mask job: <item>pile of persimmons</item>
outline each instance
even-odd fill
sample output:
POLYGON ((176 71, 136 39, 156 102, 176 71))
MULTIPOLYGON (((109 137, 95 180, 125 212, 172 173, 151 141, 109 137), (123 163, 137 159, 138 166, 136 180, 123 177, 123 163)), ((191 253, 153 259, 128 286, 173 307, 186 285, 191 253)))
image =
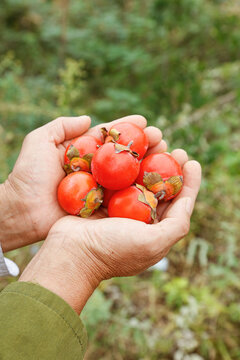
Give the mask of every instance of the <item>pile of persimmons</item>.
POLYGON ((130 218, 151 224, 156 217, 156 210, 158 203, 170 200, 179 194, 183 185, 183 176, 181 168, 177 161, 169 153, 153 154, 143 158, 148 148, 148 140, 143 130, 135 124, 124 122, 114 125, 108 132, 105 128, 101 128, 102 136, 102 141, 90 135, 83 135, 75 139, 68 145, 64 157, 64 169, 67 175, 60 183, 58 189, 58 200, 60 205, 67 213, 84 217, 88 217, 101 206, 107 207, 109 217, 117 217, 130 218))

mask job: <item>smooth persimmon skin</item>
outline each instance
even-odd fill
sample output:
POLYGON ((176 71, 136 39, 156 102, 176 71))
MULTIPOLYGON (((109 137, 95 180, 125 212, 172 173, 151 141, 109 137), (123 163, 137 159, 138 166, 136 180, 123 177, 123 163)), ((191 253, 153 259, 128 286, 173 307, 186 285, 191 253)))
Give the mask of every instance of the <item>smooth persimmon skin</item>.
POLYGON ((144 185, 143 180, 144 172, 156 172, 160 174, 164 181, 168 180, 170 177, 175 176, 183 176, 181 167, 179 163, 169 154, 165 153, 160 153, 162 154, 152 154, 148 156, 141 162, 140 171, 136 181, 139 184, 144 185))
POLYGON ((102 142, 98 139, 92 136, 88 135, 83 135, 71 141, 71 142, 66 149, 64 156, 64 164, 69 164, 70 162, 69 158, 67 157, 67 153, 70 146, 73 145, 78 149, 79 153, 79 157, 81 157, 81 158, 85 155, 90 153, 94 154, 97 150, 99 148, 97 147, 102 145, 102 142))
POLYGON ((106 208, 107 208, 110 200, 113 195, 116 191, 117 190, 114 190, 104 189, 104 194, 102 206, 106 208))
POLYGON ((148 148, 148 139, 142 128, 141 128, 135 124, 131 123, 123 122, 115 125, 111 127, 111 129, 115 129, 119 131, 120 133, 119 140, 118 138, 117 143, 128 146, 127 145, 131 142, 129 141, 133 141, 133 143, 131 147, 131 150, 137 152, 139 155, 138 160, 142 159, 146 152, 148 148))
POLYGON ((92 161, 91 165, 91 169, 93 176, 97 183, 103 186, 104 188, 112 190, 119 190, 128 187, 133 184, 138 175, 140 167, 140 164, 136 157, 125 151, 118 153, 115 152, 115 144, 111 143, 106 143, 100 147, 94 155, 92 161))
POLYGON ((91 174, 83 171, 75 172, 68 175, 61 181, 59 185, 57 194, 59 203, 62 208, 68 213, 74 215, 78 215, 81 209, 84 207, 85 203, 83 200, 90 190, 97 188, 98 186, 96 182, 91 174))
POLYGON ((134 186, 132 186, 125 189, 116 192, 110 199, 108 207, 108 211, 109 217, 116 217, 127 218, 136 220, 144 222, 148 224, 152 222, 151 213, 151 207, 138 200, 139 195, 143 192, 134 186))

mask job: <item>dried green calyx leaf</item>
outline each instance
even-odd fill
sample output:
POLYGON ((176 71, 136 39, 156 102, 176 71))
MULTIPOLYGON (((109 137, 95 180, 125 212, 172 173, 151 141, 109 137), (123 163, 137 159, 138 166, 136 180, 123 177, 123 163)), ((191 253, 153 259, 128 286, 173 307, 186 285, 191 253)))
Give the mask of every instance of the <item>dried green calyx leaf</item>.
POLYGON ((112 138, 116 143, 119 139, 119 137, 121 133, 116 129, 112 128, 109 132, 109 136, 112 137, 112 138))
POLYGON ((104 126, 102 129, 101 127, 101 132, 103 136, 104 142, 105 143, 112 142, 114 143, 118 141, 119 140, 120 132, 116 129, 112 128, 108 133, 108 131, 104 126))
POLYGON ((69 164, 65 164, 64 167, 65 172, 68 174, 69 174, 72 172, 81 171, 85 171, 89 172, 91 168, 91 163, 93 155, 94 154, 90 153, 85 155, 81 158, 79 157, 74 157, 71 159, 69 164))
POLYGON ((138 189, 142 191, 142 193, 138 195, 138 200, 147 205, 150 206, 151 210, 151 216, 153 220, 156 219, 156 210, 158 202, 157 198, 155 196, 151 191, 147 190, 144 186, 137 184, 136 185, 136 186, 138 189))
POLYGON ((92 159, 94 155, 93 153, 87 153, 89 154, 84 155, 82 159, 88 162, 89 166, 89 168, 90 170, 91 166, 92 159))
POLYGON ((108 130, 104 127, 102 127, 101 130, 102 135, 104 140, 105 140, 105 139, 108 135, 108 130))
POLYGON ((156 184, 163 183, 163 179, 162 179, 161 175, 156 172, 144 172, 143 182, 146 187, 150 190, 154 192, 152 189, 156 184))
POLYGON ((140 155, 136 152, 131 150, 131 148, 130 148, 133 143, 133 141, 132 141, 126 146, 121 144, 115 143, 115 153, 120 153, 125 151, 128 152, 135 157, 137 157, 140 155))
POLYGON ((178 193, 181 189, 183 185, 183 177, 181 176, 173 176, 168 179, 164 181, 160 175, 161 174, 159 174, 155 172, 144 172, 143 182, 147 189, 153 192, 158 200, 167 200, 178 193))
POLYGON ((98 188, 90 190, 84 199, 81 200, 85 201, 85 205, 84 208, 82 208, 79 214, 81 217, 85 218, 90 216, 94 211, 100 207, 103 201, 103 191, 101 187, 98 187, 98 188))
POLYGON ((73 158, 79 157, 80 155, 78 150, 74 145, 70 145, 69 150, 68 148, 67 154, 66 154, 69 160, 71 160, 73 158))
POLYGON ((172 176, 174 177, 170 177, 167 181, 166 179, 165 184, 166 188, 169 188, 171 195, 176 195, 181 189, 183 185, 183 177, 181 176, 172 176))

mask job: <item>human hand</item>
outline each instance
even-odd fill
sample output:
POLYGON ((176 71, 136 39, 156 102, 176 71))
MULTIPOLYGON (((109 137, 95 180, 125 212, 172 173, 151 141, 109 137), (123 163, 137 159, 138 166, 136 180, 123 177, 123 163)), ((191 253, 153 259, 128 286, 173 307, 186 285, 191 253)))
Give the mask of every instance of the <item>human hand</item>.
POLYGON ((60 208, 57 201, 56 190, 58 184, 65 175, 63 168, 63 157, 68 139, 69 140, 84 133, 89 128, 91 121, 88 116, 82 116, 78 117, 61 117, 29 133, 25 138, 19 156, 12 172, 5 183, 0 186, 0 208, 2 215, 0 221, 0 240, 4 251, 10 250, 44 239, 52 225, 61 217, 65 215, 64 211, 60 208))
MULTIPOLYGON (((56 190, 59 183, 65 175, 63 168, 63 156, 70 139, 79 136, 88 130, 91 121, 88 116, 74 117, 61 117, 35 130, 25 137, 20 154, 12 172, 6 182, 0 186, 0 210, 4 214, 0 220, 0 240, 4 252, 44 239, 47 235, 51 227, 55 222, 66 214, 60 207, 57 200, 57 194, 56 190)), ((146 126, 146 121, 142 116, 134 115, 117 120, 113 122, 96 126, 88 131, 87 133, 101 138, 100 128, 103 126, 110 128, 114 123, 118 122, 127 121, 135 123, 144 129, 146 126)), ((145 128, 150 144, 150 150, 157 146, 164 151, 166 150, 166 145, 164 141, 161 142, 161 133, 159 129, 152 127, 145 128)))
POLYGON ((111 218, 107 217, 107 210, 103 208, 99 209, 94 215, 88 218, 79 218, 71 216, 64 217, 53 226, 51 230, 50 235, 55 237, 64 234, 65 238, 75 239, 76 249, 76 253, 83 251, 93 257, 95 263, 99 265, 98 273, 101 280, 117 276, 129 276, 137 274, 157 262, 170 251, 169 250, 174 244, 188 233, 190 224, 190 219, 201 182, 201 169, 199 164, 195 161, 189 161, 185 151, 180 149, 173 151, 172 155, 182 165, 183 169, 184 184, 182 192, 173 201, 159 204, 157 210, 157 222, 152 225, 130 219, 120 218, 111 218))
POLYGON ((93 217, 86 219, 69 216, 62 218, 53 226, 45 243, 37 255, 24 272, 20 281, 34 281, 54 292, 63 298, 79 313, 94 290, 102 280, 117 276, 128 276, 138 274, 154 264, 167 254, 171 247, 188 233, 191 216, 199 189, 201 180, 201 166, 195 161, 188 161, 186 153, 182 150, 175 150, 172 154, 183 167, 184 185, 181 194, 171 202, 158 206, 158 223, 150 225, 135 220, 119 218, 105 218, 103 213, 97 212, 93 217))

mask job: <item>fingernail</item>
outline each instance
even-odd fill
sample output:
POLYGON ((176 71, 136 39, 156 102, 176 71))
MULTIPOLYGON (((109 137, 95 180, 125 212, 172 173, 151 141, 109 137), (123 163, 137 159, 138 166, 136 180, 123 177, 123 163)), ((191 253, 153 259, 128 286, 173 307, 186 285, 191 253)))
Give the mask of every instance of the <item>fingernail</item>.
POLYGON ((190 197, 186 197, 185 202, 185 208, 189 216, 191 216, 192 212, 192 201, 190 197))

